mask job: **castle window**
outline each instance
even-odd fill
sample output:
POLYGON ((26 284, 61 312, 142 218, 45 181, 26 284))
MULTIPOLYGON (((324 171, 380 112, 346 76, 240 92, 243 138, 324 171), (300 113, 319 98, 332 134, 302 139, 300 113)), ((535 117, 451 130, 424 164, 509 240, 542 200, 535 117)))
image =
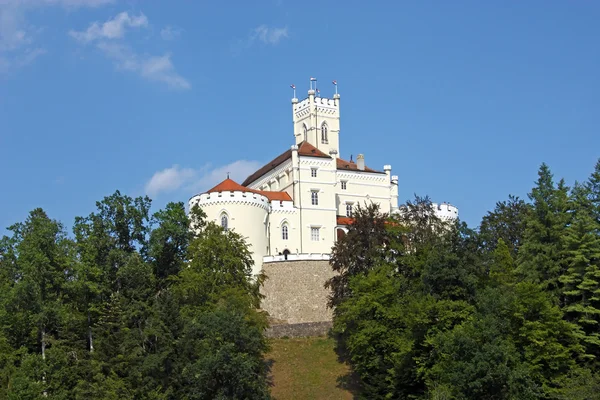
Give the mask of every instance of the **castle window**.
POLYGON ((221 226, 226 232, 228 229, 228 218, 226 214, 223 214, 221 217, 221 226))
POLYGON ((288 235, 288 228, 287 224, 284 224, 282 227, 282 239, 284 240, 288 240, 289 236, 288 235))
POLYGON ((306 124, 303 124, 303 131, 304 139, 302 140, 306 141, 307 139, 307 128, 306 124))
POLYGON ((342 190, 346 190, 347 188, 347 182, 345 181, 341 181, 341 188, 342 190))
POLYGON ((347 203, 346 206, 346 216, 348 217, 352 217, 353 209, 353 204, 351 203, 347 203))
POLYGON ((312 191, 311 192, 311 204, 314 205, 318 205, 318 191, 314 190, 312 191))
POLYGON ((323 123, 321 127, 321 139, 322 143, 327 144, 328 142, 328 128, 326 123, 323 123))
POLYGON ((319 241, 319 228, 317 227, 312 227, 311 230, 311 240, 314 241, 319 241))
POLYGON ((311 168, 311 177, 317 177, 317 168, 311 168))

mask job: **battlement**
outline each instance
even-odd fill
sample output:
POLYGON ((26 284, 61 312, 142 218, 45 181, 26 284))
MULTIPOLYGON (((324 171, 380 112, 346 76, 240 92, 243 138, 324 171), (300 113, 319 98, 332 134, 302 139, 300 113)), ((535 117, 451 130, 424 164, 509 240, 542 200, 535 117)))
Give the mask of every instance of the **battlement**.
POLYGON ((432 203, 432 207, 433 207, 435 211, 435 215, 439 218, 443 220, 454 220, 458 219, 458 208, 450 203, 444 202, 440 204, 436 203, 432 203))
POLYGON ((297 118, 307 115, 311 111, 311 105, 316 106, 319 113, 334 114, 339 111, 340 104, 338 95, 338 99, 332 99, 321 97, 313 97, 313 103, 311 103, 311 97, 308 97, 302 100, 297 102, 293 102, 293 111, 297 118))
MULTIPOLYGON (((257 193, 237 191, 225 191, 221 192, 204 193, 192 197, 189 202, 191 206, 196 204, 202 207, 208 204, 225 203, 241 203, 255 206, 266 209, 270 208, 271 201, 266 196, 257 193)), ((288 204, 292 202, 284 202, 288 204)))

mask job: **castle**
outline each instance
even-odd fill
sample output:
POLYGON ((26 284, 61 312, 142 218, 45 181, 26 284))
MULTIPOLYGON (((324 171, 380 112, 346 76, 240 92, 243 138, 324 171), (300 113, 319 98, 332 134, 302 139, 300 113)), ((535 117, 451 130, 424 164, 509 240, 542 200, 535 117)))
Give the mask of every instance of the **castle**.
MULTIPOLYGON (((340 158, 340 95, 336 92, 331 98, 320 97, 316 89, 310 88, 307 99, 299 100, 295 95, 292 99, 293 132, 295 144, 249 176, 240 184, 228 178, 206 192, 193 196, 189 201, 190 207, 197 204, 205 211, 208 220, 214 221, 225 229, 233 229, 246 238, 254 257, 254 274, 258 273, 263 269, 272 271, 266 275, 286 277, 281 271, 295 261, 303 261, 305 270, 299 279, 312 273, 318 279, 306 285, 314 287, 312 301, 323 303, 311 307, 324 308, 323 283, 328 276, 323 267, 329 271, 328 262, 332 246, 346 233, 356 206, 368 202, 377 203, 383 213, 398 213, 398 177, 392 174, 392 165, 384 165, 382 170, 367 167, 363 154, 358 154, 355 161, 340 158), (317 269, 308 273, 309 268, 317 269)), ((455 219, 459 215, 456 207, 445 203, 441 205, 434 204, 436 214, 445 219, 455 219)), ((291 317, 283 311, 280 316, 288 320, 312 319, 291 317)), ((267 301, 280 306, 277 300, 267 297, 267 301)), ((287 290, 283 283, 276 290, 287 290)), ((287 302, 294 295, 287 294, 287 302)), ((298 267, 287 272, 298 272, 298 267)))

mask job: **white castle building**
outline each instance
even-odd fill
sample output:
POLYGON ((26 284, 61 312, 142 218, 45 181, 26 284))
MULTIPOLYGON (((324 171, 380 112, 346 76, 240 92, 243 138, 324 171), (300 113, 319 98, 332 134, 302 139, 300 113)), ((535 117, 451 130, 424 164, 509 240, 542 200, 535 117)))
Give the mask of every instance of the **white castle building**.
MULTIPOLYGON (((300 101, 294 97, 292 101, 293 129, 295 144, 248 177, 240 184, 228 178, 206 192, 192 197, 189 201, 190 206, 199 205, 211 220, 246 237, 253 255, 255 264, 254 274, 259 273, 264 263, 288 260, 328 260, 332 247, 338 238, 346 233, 348 225, 352 223, 352 213, 357 204, 367 202, 377 203, 383 213, 394 213, 398 211, 398 177, 392 174, 392 165, 384 165, 382 171, 366 167, 364 155, 358 154, 356 161, 340 159, 340 95, 336 93, 331 99, 318 96, 312 88, 308 92, 308 97, 300 101)), ((436 205, 436 213, 445 218, 458 218, 458 209, 448 204, 436 205)))

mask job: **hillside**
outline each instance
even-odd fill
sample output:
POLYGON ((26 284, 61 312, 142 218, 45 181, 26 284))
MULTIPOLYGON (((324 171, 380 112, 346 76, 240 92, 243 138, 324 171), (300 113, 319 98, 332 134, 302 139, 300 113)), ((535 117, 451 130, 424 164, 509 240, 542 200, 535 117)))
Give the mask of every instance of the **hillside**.
POLYGON ((352 379, 349 367, 339 362, 334 351, 334 342, 331 338, 312 338, 274 339, 270 340, 271 350, 267 355, 267 359, 271 366, 271 373, 272 395, 275 400, 302 399, 354 399, 353 393, 356 389, 356 385, 352 379))

